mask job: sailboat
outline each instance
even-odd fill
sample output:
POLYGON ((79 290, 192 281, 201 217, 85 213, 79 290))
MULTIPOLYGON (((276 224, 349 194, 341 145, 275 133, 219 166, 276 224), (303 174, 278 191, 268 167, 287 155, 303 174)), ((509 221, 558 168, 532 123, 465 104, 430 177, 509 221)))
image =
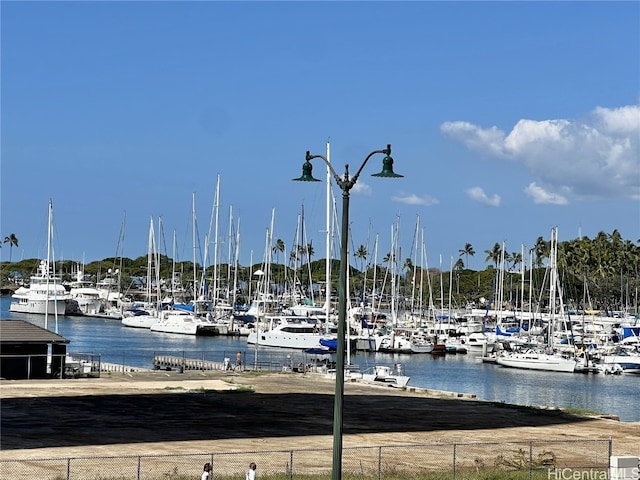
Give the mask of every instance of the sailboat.
POLYGON ((53 214, 52 200, 49 200, 47 246, 47 258, 40 261, 37 273, 30 277, 30 287, 21 287, 11 296, 14 301, 10 304, 9 311, 19 313, 64 315, 67 307, 67 302, 70 298, 68 293, 62 283, 61 276, 55 273, 55 262, 52 258, 53 214))
POLYGON ((131 308, 125 311, 121 321, 122 325, 127 327, 142 328, 149 328, 160 320, 161 309, 159 307, 160 294, 159 271, 159 266, 156 257, 155 235, 153 223, 153 219, 151 217, 149 231, 147 273, 146 287, 147 297, 147 302, 145 306, 131 308), (156 272, 155 284, 157 288, 156 303, 151 302, 153 281, 152 272, 156 272))
MULTIPOLYGON (((523 349, 505 353, 497 357, 497 363, 503 366, 524 369, 563 372, 572 373, 581 369, 578 358, 571 354, 557 354, 549 344, 545 349, 531 348, 523 349)), ((551 331, 556 320, 556 299, 558 283, 557 276, 557 226, 551 232, 551 249, 549 259, 550 281, 550 292, 549 299, 551 314, 549 321, 549 330, 548 339, 552 338, 551 331)))

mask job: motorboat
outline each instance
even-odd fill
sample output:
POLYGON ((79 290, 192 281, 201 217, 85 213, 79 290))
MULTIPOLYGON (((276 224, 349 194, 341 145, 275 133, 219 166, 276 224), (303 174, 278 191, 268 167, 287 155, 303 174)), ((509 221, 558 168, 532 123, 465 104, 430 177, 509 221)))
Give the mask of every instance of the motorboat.
POLYGON ((67 307, 67 303, 70 298, 68 293, 62 284, 61 277, 51 272, 50 264, 48 260, 42 260, 39 266, 38 273, 30 277, 30 283, 29 287, 20 287, 12 296, 13 300, 8 311, 18 313, 64 315, 67 307))
POLYGON ((210 322, 199 317, 191 312, 180 310, 163 311, 161 319, 150 326, 150 331, 157 332, 178 334, 187 335, 212 336, 216 336, 220 334, 218 328, 210 322))
POLYGON ((320 339, 328 340, 337 338, 331 334, 325 334, 316 319, 311 317, 283 316, 266 317, 268 318, 268 328, 261 329, 257 323, 255 328, 247 337, 247 343, 251 345, 257 344, 261 346, 300 349, 308 349, 321 347, 320 339))
POLYGON ((362 380, 371 383, 382 384, 398 388, 405 388, 411 378, 405 375, 403 369, 402 365, 398 363, 392 366, 384 365, 376 365, 367 370, 362 373, 362 380))
POLYGON ((161 320, 161 317, 158 315, 156 310, 152 308, 145 308, 136 305, 125 310, 121 320, 122 326, 137 328, 149 328, 153 325, 161 320))
POLYGON ((76 273, 76 280, 69 284, 70 289, 69 292, 70 301, 77 303, 77 310, 84 315, 93 315, 101 313, 103 309, 103 302, 101 298, 101 292, 95 287, 94 283, 85 279, 84 271, 78 266, 76 273))

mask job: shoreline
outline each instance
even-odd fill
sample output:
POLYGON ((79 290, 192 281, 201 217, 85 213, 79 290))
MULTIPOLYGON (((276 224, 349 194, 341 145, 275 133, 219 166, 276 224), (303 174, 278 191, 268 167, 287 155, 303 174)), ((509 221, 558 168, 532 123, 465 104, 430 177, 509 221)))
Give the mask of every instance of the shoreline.
MULTIPOLYGON (((184 373, 158 371, 104 375, 100 377, 56 380, 0 381, 0 397, 2 401, 2 447, 0 459, 64 458, 82 456, 105 456, 155 455, 217 451, 237 451, 315 448, 324 448, 331 443, 334 381, 317 374, 188 371, 184 373), (26 415, 46 416, 48 421, 24 421, 26 415), (304 422, 297 413, 304 412, 304 422)), ((561 410, 485 402, 463 393, 408 388, 404 390, 354 381, 345 383, 344 446, 370 446, 448 442, 488 442, 613 439, 613 455, 640 455, 640 422, 626 423, 602 416, 590 417, 575 415, 561 410)))

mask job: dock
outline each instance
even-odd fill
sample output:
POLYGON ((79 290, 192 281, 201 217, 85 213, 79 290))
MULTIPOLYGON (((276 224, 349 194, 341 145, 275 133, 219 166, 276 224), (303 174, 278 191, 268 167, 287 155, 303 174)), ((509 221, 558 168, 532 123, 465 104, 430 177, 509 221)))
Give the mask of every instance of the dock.
POLYGON ((209 371, 212 370, 228 370, 233 368, 229 358, 225 358, 224 362, 218 362, 201 359, 195 359, 172 355, 154 355, 153 364, 155 370, 165 370, 169 371, 174 370, 180 371, 191 370, 209 371))

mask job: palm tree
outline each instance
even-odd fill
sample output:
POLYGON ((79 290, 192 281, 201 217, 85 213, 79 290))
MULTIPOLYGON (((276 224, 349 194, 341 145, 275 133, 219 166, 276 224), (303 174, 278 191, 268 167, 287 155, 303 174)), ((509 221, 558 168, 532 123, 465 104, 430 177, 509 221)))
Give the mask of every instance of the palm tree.
POLYGON ((12 251, 13 246, 18 246, 18 239, 14 233, 11 233, 9 236, 5 237, 3 244, 4 243, 8 243, 10 247, 10 250, 9 263, 11 263, 12 251))
POLYGON ((354 257, 359 260, 360 260, 361 270, 361 272, 364 268, 364 263, 368 257, 368 253, 367 249, 365 245, 360 245, 354 254, 354 257))
POLYGON ((413 261, 410 259, 412 258, 406 258, 404 262, 403 267, 406 271, 407 269, 407 274, 412 271, 413 267, 413 261))
POLYGON ((509 259, 511 263, 511 268, 513 271, 517 270, 517 266, 522 263, 523 259, 522 254, 519 252, 514 252, 508 255, 509 259))
MULTIPOLYGON (((272 248, 272 252, 275 253, 276 257, 276 264, 278 264, 279 256, 279 254, 285 251, 285 244, 283 240, 281 239, 277 239, 273 247, 272 248)), ((282 271, 282 277, 284 283, 284 271, 282 271)))
POLYGON ((535 255, 535 267, 542 267, 543 259, 549 255, 550 247, 550 242, 546 242, 541 235, 537 239, 533 248, 533 252, 535 255))
POLYGON ((487 257, 485 258, 485 262, 493 262, 496 269, 498 266, 498 264, 500 260, 501 254, 501 247, 499 243, 495 243, 495 244, 491 250, 485 250, 487 257))
POLYGON ((306 256, 309 263, 311 262, 311 258, 314 254, 315 253, 313 248, 312 243, 307 243, 307 245, 303 247, 303 251, 306 256))
POLYGON ((285 250, 285 244, 283 240, 281 239, 277 239, 273 247, 272 248, 272 252, 276 254, 276 263, 278 263, 279 255, 279 254, 284 252, 285 250))
POLYGON ((474 256, 475 254, 473 247, 470 243, 466 243, 464 247, 464 248, 459 250, 460 256, 465 255, 466 257, 466 266, 468 269, 468 257, 470 256, 474 256))

